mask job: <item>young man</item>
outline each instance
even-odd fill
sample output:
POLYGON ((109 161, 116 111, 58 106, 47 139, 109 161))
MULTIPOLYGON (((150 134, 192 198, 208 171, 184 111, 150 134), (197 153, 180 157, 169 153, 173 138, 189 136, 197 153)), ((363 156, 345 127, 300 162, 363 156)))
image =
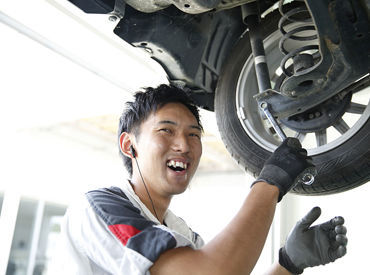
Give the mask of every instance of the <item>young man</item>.
MULTIPOLYGON (((266 162, 258 178, 253 184, 241 208, 232 221, 211 241, 207 244, 180 219, 168 209, 172 197, 185 191, 197 168, 202 152, 201 134, 202 128, 197 109, 183 91, 172 86, 162 85, 155 89, 150 88, 136 94, 134 102, 128 102, 119 124, 119 149, 131 178, 118 187, 106 188, 88 192, 81 205, 71 207, 67 212, 63 228, 64 241, 67 251, 64 255, 66 262, 64 274, 192 274, 228 274, 250 274, 261 252, 273 218, 276 205, 291 188, 296 177, 306 168, 312 165, 305 151, 296 139, 286 139, 266 162)), ((288 238, 286 244, 280 251, 279 262, 274 265, 267 274, 301 274, 304 268, 332 262, 346 253, 346 230, 343 218, 337 217, 323 224, 310 227, 320 214, 320 210, 317 206, 309 212, 295 227, 288 238)))

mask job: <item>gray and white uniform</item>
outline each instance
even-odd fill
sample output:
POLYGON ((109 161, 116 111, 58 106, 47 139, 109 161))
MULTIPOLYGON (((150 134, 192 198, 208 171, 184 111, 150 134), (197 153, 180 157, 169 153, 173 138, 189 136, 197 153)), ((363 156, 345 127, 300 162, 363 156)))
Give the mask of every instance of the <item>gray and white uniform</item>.
POLYGON ((202 238, 196 233, 192 231, 182 219, 176 216, 168 209, 164 219, 166 226, 161 224, 151 213, 134 192, 128 181, 123 188, 113 187, 89 191, 81 203, 72 206, 67 210, 62 227, 63 258, 59 272, 70 275, 135 274, 150 274, 149 269, 161 254, 169 249, 187 246, 198 249, 204 245, 202 238))

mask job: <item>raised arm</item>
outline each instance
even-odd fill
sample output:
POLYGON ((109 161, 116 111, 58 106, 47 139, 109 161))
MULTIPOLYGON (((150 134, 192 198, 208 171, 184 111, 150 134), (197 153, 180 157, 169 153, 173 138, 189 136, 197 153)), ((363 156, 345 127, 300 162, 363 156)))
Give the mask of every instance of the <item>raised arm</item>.
POLYGON ((167 251, 160 256, 151 269, 151 274, 200 274, 204 275, 209 274, 215 275, 220 274, 249 274, 253 269, 259 257, 265 242, 273 217, 277 201, 281 199, 292 186, 295 179, 304 169, 311 165, 307 160, 306 151, 300 148, 291 148, 286 140, 274 153, 266 163, 259 177, 254 183, 247 197, 240 210, 232 221, 211 241, 200 250, 195 250, 188 248, 178 248, 167 251))
POLYGON ((179 248, 170 250, 162 254, 151 269, 151 274, 216 274, 249 274, 252 270, 261 252, 271 223, 273 218, 275 208, 279 193, 278 188, 263 182, 259 182, 253 186, 241 209, 231 222, 211 241, 200 250, 193 250, 189 248, 179 248))

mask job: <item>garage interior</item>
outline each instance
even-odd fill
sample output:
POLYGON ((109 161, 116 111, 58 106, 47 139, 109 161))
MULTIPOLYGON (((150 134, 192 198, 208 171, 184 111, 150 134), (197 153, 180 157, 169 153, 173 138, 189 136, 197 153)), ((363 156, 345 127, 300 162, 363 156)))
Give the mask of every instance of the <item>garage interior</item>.
MULTIPOLYGON (((116 126, 125 101, 131 97, 130 93, 143 87, 167 82, 164 70, 143 52, 136 50, 113 37, 108 37, 97 27, 92 28, 91 17, 72 7, 59 6, 57 1, 36 1, 24 1, 22 10, 10 1, 2 1, 0 8, 0 30, 2 34, 0 68, 2 97, 0 110, 3 133, 1 148, 2 173, 0 173, 0 274, 53 275, 48 271, 54 254, 62 217, 67 206, 89 189, 118 185, 127 178, 116 145, 116 126), (61 27, 72 26, 73 33, 54 31, 61 27), (111 56, 98 56, 103 47, 108 48, 103 52, 110 52, 111 56), (76 36, 85 38, 76 45, 73 40, 76 36), (40 14, 31 14, 29 10, 37 10, 40 14)), ((187 192, 174 200, 170 208, 207 241, 214 237, 235 214, 248 192, 253 178, 245 173, 228 154, 219 135, 214 113, 202 110, 201 116, 205 130, 203 138, 203 155, 199 169, 187 192)), ((276 259, 278 250, 292 227, 313 206, 320 206, 323 212, 319 222, 341 214, 345 218, 349 241, 347 255, 334 264, 305 270, 305 274, 364 274, 367 270, 367 248, 370 244, 367 231, 370 225, 366 209, 370 209, 370 187, 368 183, 357 188, 340 194, 321 196, 302 196, 290 194, 278 207, 273 224, 263 252, 253 274, 260 274, 276 259)))

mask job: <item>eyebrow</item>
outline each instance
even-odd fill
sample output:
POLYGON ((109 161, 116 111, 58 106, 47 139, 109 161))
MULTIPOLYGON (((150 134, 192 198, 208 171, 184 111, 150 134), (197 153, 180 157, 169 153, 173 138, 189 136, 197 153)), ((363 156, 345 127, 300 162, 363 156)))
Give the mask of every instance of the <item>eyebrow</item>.
MULTIPOLYGON (((159 121, 158 124, 164 124, 179 125, 175 122, 170 120, 161 120, 163 121, 159 121)), ((196 129, 200 131, 201 132, 202 132, 202 128, 200 126, 196 125, 190 125, 189 128, 196 129)))

